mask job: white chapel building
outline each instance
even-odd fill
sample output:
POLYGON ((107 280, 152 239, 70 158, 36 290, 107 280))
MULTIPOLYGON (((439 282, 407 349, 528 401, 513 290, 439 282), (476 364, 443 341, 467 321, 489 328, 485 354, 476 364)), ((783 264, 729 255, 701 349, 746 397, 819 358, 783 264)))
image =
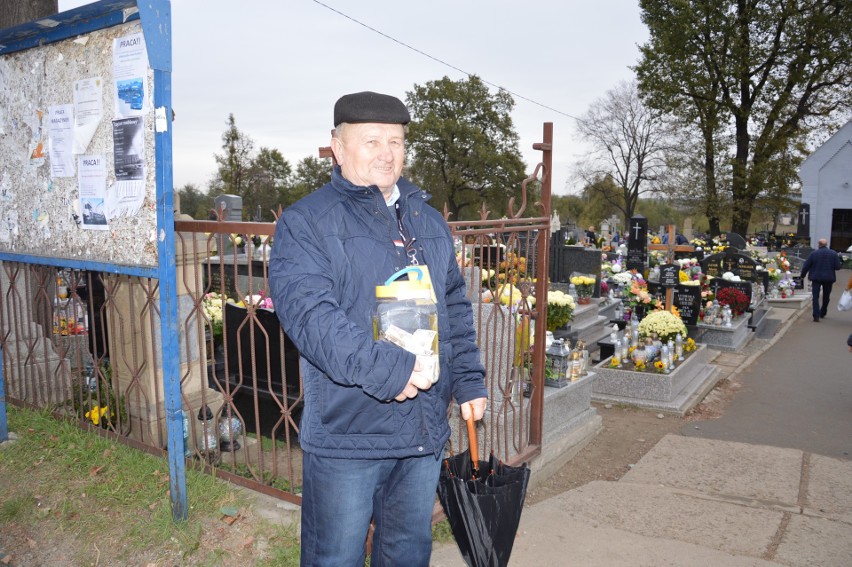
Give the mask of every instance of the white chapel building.
POLYGON ((815 247, 819 238, 828 238, 829 247, 837 251, 846 251, 852 244, 852 119, 801 163, 799 174, 802 184, 802 203, 810 205, 809 233, 811 246, 815 247))

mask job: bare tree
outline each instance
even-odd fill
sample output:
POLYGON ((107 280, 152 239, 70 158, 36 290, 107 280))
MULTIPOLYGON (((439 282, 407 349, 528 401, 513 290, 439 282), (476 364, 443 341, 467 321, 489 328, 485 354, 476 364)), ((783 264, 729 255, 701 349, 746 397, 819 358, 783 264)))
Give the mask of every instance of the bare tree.
POLYGON ((31 21, 40 18, 57 13, 58 7, 58 0, 39 0, 19 1, 7 0, 2 2, 2 8, 0 11, 0 29, 2 29, 31 21))
POLYGON ((646 106, 640 98, 635 81, 620 83, 601 98, 594 102, 578 123, 578 130, 582 138, 590 144, 591 148, 578 165, 578 174, 588 186, 594 187, 594 181, 609 176, 618 188, 617 192, 603 192, 602 196, 624 214, 626 223, 633 215, 640 195, 658 190, 658 182, 666 168, 666 152, 668 148, 668 129, 662 113, 646 106))

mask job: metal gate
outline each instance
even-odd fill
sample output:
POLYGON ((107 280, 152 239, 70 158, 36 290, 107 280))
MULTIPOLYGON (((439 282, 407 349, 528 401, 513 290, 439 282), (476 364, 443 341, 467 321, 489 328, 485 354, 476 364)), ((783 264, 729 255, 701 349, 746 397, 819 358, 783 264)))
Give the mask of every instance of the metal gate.
MULTIPOLYGON (((181 396, 187 464, 267 494, 299 504, 301 497, 301 453, 298 444, 298 424, 303 396, 297 353, 267 305, 269 239, 274 231, 274 223, 175 220, 175 282, 178 306, 181 396)), ((16 405, 53 408, 55 415, 162 456, 168 447, 162 363, 158 280, 146 277, 86 271, 58 266, 4 261, 0 272, 0 330, 6 399, 16 405)), ((541 162, 522 184, 520 202, 509 202, 509 218, 491 219, 484 208, 479 220, 450 222, 459 264, 468 283, 479 343, 487 373, 490 406, 481 430, 480 448, 510 463, 526 462, 540 451, 542 438, 544 342, 532 339, 545 334, 546 300, 547 291, 552 125, 545 123, 541 162)), ((460 420, 453 412, 453 448, 467 443, 459 437, 460 420)))

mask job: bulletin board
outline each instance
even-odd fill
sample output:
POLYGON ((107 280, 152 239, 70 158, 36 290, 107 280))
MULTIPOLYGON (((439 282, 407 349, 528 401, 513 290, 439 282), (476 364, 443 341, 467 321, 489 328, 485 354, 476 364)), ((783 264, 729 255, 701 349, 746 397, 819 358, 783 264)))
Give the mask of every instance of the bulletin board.
POLYGON ((164 127, 165 117, 154 110, 154 73, 148 62, 143 30, 138 14, 131 10, 120 24, 75 35, 62 40, 4 54, 0 53, 0 253, 10 253, 91 264, 115 265, 152 267, 158 265, 155 127, 164 127))

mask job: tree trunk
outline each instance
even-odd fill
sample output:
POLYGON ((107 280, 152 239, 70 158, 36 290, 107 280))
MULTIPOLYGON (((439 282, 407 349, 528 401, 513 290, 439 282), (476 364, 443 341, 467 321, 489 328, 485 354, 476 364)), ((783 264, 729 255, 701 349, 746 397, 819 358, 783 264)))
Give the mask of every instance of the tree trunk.
POLYGON ((708 217, 709 227, 709 232, 711 237, 718 236, 720 233, 721 235, 720 220, 718 217, 708 217))
POLYGON ((752 214, 753 200, 747 196, 739 197, 735 196, 733 203, 732 232, 742 235, 744 238, 748 233, 748 229, 752 214))
POLYGON ((719 204, 719 196, 718 196, 715 166, 715 146, 713 136, 713 130, 708 127, 702 127, 702 131, 704 138, 704 144, 705 160, 704 164, 705 184, 705 212, 708 219, 710 236, 713 237, 720 235, 719 204))
POLYGON ((58 0, 29 0, 27 1, 11 1, 3 2, 3 8, 0 12, 0 29, 11 27, 50 15, 56 14, 58 10, 58 0))

